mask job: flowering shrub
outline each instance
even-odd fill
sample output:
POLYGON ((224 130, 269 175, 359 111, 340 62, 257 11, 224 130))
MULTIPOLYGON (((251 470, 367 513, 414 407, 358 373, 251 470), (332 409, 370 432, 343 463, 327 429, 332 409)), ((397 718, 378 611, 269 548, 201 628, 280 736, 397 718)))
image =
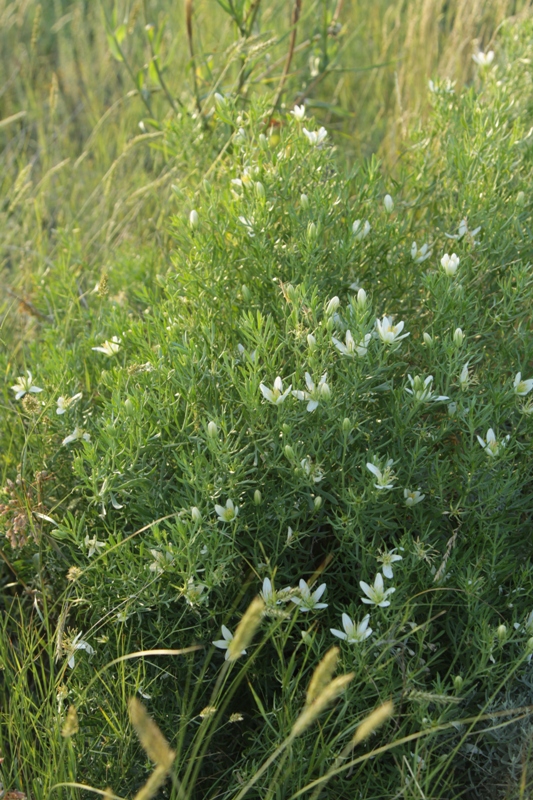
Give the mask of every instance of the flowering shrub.
MULTIPOLYGON (((524 232, 531 222, 527 144, 531 112, 515 100, 524 77, 516 60, 502 65, 477 56, 484 74, 461 97, 433 83, 434 114, 427 130, 415 132, 413 146, 394 188, 373 161, 344 176, 328 131, 296 109, 286 114, 276 134, 265 129, 266 104, 243 111, 228 100, 213 115, 214 137, 228 136, 225 155, 197 193, 172 218, 172 265, 130 306, 93 294, 84 309, 72 298, 83 326, 50 353, 51 333, 35 340, 5 385, 5 433, 12 428, 6 497, 0 511, 23 580, 55 596, 64 591, 66 614, 79 632, 58 629, 58 657, 69 692, 91 705, 83 689, 94 669, 117 657, 117 648, 143 650, 201 645, 212 653, 203 673, 199 654, 191 656, 190 669, 201 684, 190 707, 184 699, 188 679, 176 664, 125 671, 128 687, 147 694, 171 733, 182 714, 196 720, 223 661, 250 662, 250 695, 233 700, 250 734, 227 757, 238 761, 241 780, 298 725, 294 750, 304 765, 277 776, 286 797, 336 762, 339 739, 376 706, 392 697, 398 714, 381 736, 429 733, 402 753, 425 790, 444 797, 454 783, 445 758, 459 746, 451 722, 497 708, 503 685, 511 691, 531 668, 531 448, 533 429, 533 339, 531 335, 531 246, 524 232), (303 677, 337 639, 344 670, 342 712, 324 717, 320 754, 300 714, 303 677), (261 592, 262 604, 254 619, 265 635, 254 644, 232 633, 250 600, 261 592), (9 534, 25 503, 27 536, 9 534), (38 493, 28 488, 46 468, 38 493)), ((407 778, 389 755, 388 772, 367 764, 368 798, 392 791, 407 778)), ((339 778, 339 796, 361 785, 358 771, 339 778)), ((165 130, 169 142, 180 133, 178 121, 165 130)), ((87 776, 93 771, 92 756, 80 755, 87 776)))

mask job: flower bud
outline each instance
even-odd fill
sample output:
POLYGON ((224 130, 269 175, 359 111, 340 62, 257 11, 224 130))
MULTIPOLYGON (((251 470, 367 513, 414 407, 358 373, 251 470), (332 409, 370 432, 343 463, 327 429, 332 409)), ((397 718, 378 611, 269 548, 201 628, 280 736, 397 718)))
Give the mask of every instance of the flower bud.
POLYGON ((132 415, 134 411, 134 406, 132 401, 129 397, 125 400, 124 405, 124 409, 128 416, 132 415))
POLYGON ((261 147, 265 148, 268 147, 268 140, 265 134, 261 133, 258 138, 260 143, 261 147))
POLYGON ((318 495, 314 497, 314 510, 317 511, 321 508, 322 504, 322 497, 318 495))
POLYGON ((202 517, 201 513, 197 507, 193 506, 192 508, 191 506, 191 516, 192 518, 195 523, 199 523, 202 519, 202 517))
POLYGON ((315 241, 317 237, 318 230, 316 224, 313 222, 309 222, 307 228, 307 239, 309 243, 311 243, 315 241))
POLYGON ((326 307, 325 312, 326 316, 331 316, 339 307, 340 301, 338 296, 334 296, 328 303, 326 307))
POLYGON ((433 339, 429 333, 425 332, 423 334, 424 343, 428 346, 432 346, 433 344, 433 339))
POLYGON ((507 629, 505 625, 504 624, 500 624, 497 629, 497 635, 500 642, 502 642, 505 640, 507 633, 507 629))
POLYGON ((288 436, 290 433, 290 426, 286 423, 285 422, 282 426, 282 431, 285 436, 288 436))
POLYGON ((286 456, 289 460, 293 460, 295 455, 292 446, 288 445, 287 444, 284 448, 284 452, 286 456))
POLYGON ((331 390, 328 384, 324 383, 319 385, 319 391, 321 398, 322 398, 326 400, 330 398, 331 396, 331 390))
POLYGON ((362 288, 361 287, 358 291, 357 296, 357 304, 362 308, 366 306, 367 300, 367 295, 366 291, 362 288))
POLYGON ((301 208, 305 210, 309 208, 309 200, 307 194, 303 193, 302 193, 300 197, 301 208))
POLYGON ((530 637, 527 642, 526 645, 526 649, 528 653, 532 653, 533 651, 533 637, 530 637))
POLYGON ((214 98, 217 109, 221 110, 222 109, 227 105, 226 100, 223 95, 217 92, 214 94, 214 98))
POLYGON ((455 676, 453 681, 456 691, 460 691, 462 687, 464 682, 462 677, 460 675, 456 675, 458 676, 455 676))
POLYGON ((308 345, 310 350, 314 350, 316 347, 316 339, 314 335, 312 334, 308 334, 307 339, 308 345))
POLYGON ((297 299, 297 291, 296 289, 292 284, 288 284, 285 288, 285 293, 288 298, 291 302, 295 302, 297 299))
POLYGON ((254 503, 257 507, 261 504, 262 500, 262 495, 261 493, 257 488, 254 493, 254 503))
POLYGON ((522 191, 520 191, 517 196, 516 201, 517 205, 522 206, 524 206, 525 202, 525 193, 522 191))
POLYGON ((266 198, 266 194, 265 189, 263 185, 259 180, 255 184, 255 191, 256 195, 260 202, 264 202, 266 198))
POLYGON ((461 346, 463 342, 465 337, 461 328, 456 328, 453 335, 453 341, 456 346, 459 347, 461 346))
POLYGON ((390 194, 386 194, 384 198, 384 204, 385 208, 388 213, 391 213, 394 207, 394 202, 392 197, 390 194))
POLYGON ((215 422, 214 421, 210 421, 207 427, 207 431, 209 438, 213 439, 217 437, 218 433, 218 428, 215 422))
POLYGON ((196 210, 192 209, 189 215, 189 224, 192 230, 198 226, 199 222, 199 216, 196 210))
POLYGON ((350 419, 346 417, 343 420, 342 427, 343 431, 347 436, 352 430, 352 423, 350 419))
POLYGON ((242 295, 245 302, 249 302, 251 299, 251 293, 249 289, 246 284, 243 284, 241 288, 242 295))

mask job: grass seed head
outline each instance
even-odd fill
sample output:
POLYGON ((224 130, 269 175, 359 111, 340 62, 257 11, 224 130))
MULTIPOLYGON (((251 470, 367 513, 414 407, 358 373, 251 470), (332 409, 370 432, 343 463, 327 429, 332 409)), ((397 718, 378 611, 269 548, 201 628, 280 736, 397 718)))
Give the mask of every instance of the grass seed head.
POLYGON ((129 713, 131 722, 135 730, 141 744, 148 756, 157 766, 163 768, 165 772, 168 772, 174 760, 175 754, 171 749, 168 743, 158 727, 148 714, 143 704, 133 696, 129 702, 129 713))
POLYGON ((265 607, 265 603, 260 597, 256 597, 250 604, 243 616, 229 645, 229 661, 233 661, 238 658, 250 643, 261 621, 265 607))

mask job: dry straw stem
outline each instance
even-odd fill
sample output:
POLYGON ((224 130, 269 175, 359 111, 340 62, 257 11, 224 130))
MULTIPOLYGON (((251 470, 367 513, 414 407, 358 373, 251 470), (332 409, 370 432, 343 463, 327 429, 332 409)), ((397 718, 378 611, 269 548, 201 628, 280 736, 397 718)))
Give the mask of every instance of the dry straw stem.
POLYGON ((334 673, 336 669, 340 653, 339 647, 332 647, 326 654, 315 669, 308 687, 306 697, 306 704, 307 706, 313 703, 331 681, 334 673))
POLYGON ((297 719, 292 729, 291 734, 292 738, 299 736, 315 721, 330 703, 334 701, 346 688, 355 676, 355 673, 350 673, 338 677, 333 680, 325 687, 321 693, 310 705, 306 706, 304 710, 297 719))
POLYGON ((165 775, 172 765, 176 754, 171 749, 168 743, 158 727, 148 714, 143 704, 133 696, 129 702, 129 711, 130 719, 142 746, 150 759, 159 767, 164 770, 165 775))
POLYGON ((250 604, 243 616, 236 630, 234 637, 230 643, 229 648, 229 661, 235 661, 246 648, 252 639, 261 621, 265 605, 264 601, 260 597, 256 597, 250 604))

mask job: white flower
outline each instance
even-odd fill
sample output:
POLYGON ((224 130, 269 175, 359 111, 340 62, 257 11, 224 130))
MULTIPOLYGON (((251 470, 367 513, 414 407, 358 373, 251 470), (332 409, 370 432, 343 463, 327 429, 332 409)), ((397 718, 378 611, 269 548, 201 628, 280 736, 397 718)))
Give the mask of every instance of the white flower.
POLYGON ((493 429, 489 428, 486 435, 486 441, 478 435, 477 436, 478 441, 485 451, 488 456, 493 457, 497 456, 506 445, 510 438, 510 435, 508 435, 498 443, 493 429))
POLYGON ((458 347, 462 346, 465 337, 463 332, 461 328, 459 327, 457 328, 456 328, 453 334, 453 340, 454 344, 458 347))
POLYGON ((432 250, 429 249, 429 244, 424 244, 419 249, 414 241, 411 247, 411 256, 416 263, 422 263, 429 258, 432 254, 432 250))
POLYGON ((121 339, 117 336, 113 336, 111 340, 109 341, 106 340, 102 346, 94 347, 90 348, 94 351, 102 352, 109 357, 114 355, 118 353, 120 349, 121 339))
POLYGON ((359 288, 357 294, 357 303, 359 307, 363 308, 366 306, 367 300, 367 295, 366 291, 362 288, 359 288))
POLYGON ((369 586, 366 582, 360 581, 360 586, 367 598, 361 598, 362 602, 366 604, 372 604, 381 607, 389 607, 390 601, 386 598, 396 591, 394 587, 384 590, 383 578, 380 572, 378 573, 375 578, 373 586, 369 586))
POLYGON ((211 420, 208 424, 207 429, 207 434, 209 438, 213 439, 217 437, 218 433, 218 428, 215 422, 211 420))
POLYGON ((300 105, 295 105, 291 112, 290 112, 294 119, 298 121, 302 121, 306 114, 306 109, 304 104, 300 105))
POLYGON ((75 655, 76 651, 81 650, 85 650, 90 656, 94 654, 94 648, 81 638, 83 634, 81 632, 75 636, 70 645, 67 652, 68 662, 68 666, 72 669, 75 665, 75 655))
POLYGON ((515 377, 514 384, 514 390, 516 395, 520 396, 524 396, 528 394, 533 388, 533 379, 522 380, 521 376, 521 372, 518 372, 515 377))
POLYGON ((355 220, 352 226, 352 231, 354 235, 357 240, 361 240, 365 238, 369 233, 371 229, 371 225, 367 219, 363 224, 361 220, 355 220))
POLYGON ((208 604, 208 587, 204 584, 195 582, 194 578, 191 575, 183 591, 183 595, 188 605, 193 608, 199 604, 208 604))
POLYGON ((305 127, 302 129, 310 144, 316 146, 321 144, 326 138, 328 134, 324 127, 322 127, 317 131, 310 132, 305 127))
POLYGON ((382 571, 384 576, 389 579, 393 578, 392 564, 402 560, 402 556, 396 554, 396 547, 394 549, 377 557, 377 561, 382 563, 382 571))
MULTIPOLYGON (((222 640, 218 640, 213 642, 214 646, 220 649, 226 650, 225 659, 226 660, 230 659, 230 654, 229 647, 234 637, 230 630, 224 625, 222 625, 221 630, 223 638, 222 640)), ((246 650, 241 650, 240 656, 246 654, 246 650)))
POLYGON ((388 213, 391 213, 394 207, 394 202, 392 197, 390 194, 386 194, 384 198, 384 204, 385 208, 388 213))
POLYGON ((272 606, 277 604, 276 595, 271 581, 267 576, 263 582, 262 590, 260 594, 266 606, 272 606))
POLYGON ((302 578, 299 582, 299 587, 300 597, 291 597, 292 602, 298 605, 302 612, 326 608, 328 604, 319 602, 326 589, 326 583, 321 584, 312 594, 309 587, 309 586, 302 578))
POLYGON ((62 440, 62 445, 67 445, 71 443, 76 441, 83 440, 89 442, 90 440, 90 434, 84 431, 84 429, 76 426, 73 432, 62 440))
POLYGON ((292 391, 293 396, 300 400, 308 400, 307 411, 312 413, 317 407, 321 399, 328 399, 331 395, 331 391, 329 386, 326 382, 327 377, 327 373, 324 374, 317 385, 315 385, 309 373, 305 372, 305 378, 308 391, 296 390, 292 391))
POLYGON ((393 325, 393 317, 384 315, 382 320, 376 319, 376 327, 379 337, 384 344, 394 344, 409 336, 411 333, 407 333, 400 335, 404 327, 404 322, 400 321, 397 325, 393 325))
POLYGON ((346 613, 342 613, 342 624, 345 632, 334 629, 330 629, 330 632, 335 636, 345 641, 349 644, 361 643, 372 634, 372 628, 368 627, 370 616, 368 613, 356 627, 355 623, 346 613))
POLYGON ((491 50, 487 53, 480 51, 472 55, 472 58, 477 65, 481 67, 485 67, 490 66, 494 59, 494 51, 491 50))
POLYGON ((444 254, 440 262, 443 269, 445 273, 448 277, 453 277, 455 274, 459 265, 460 261, 459 257, 453 252, 452 255, 444 254))
POLYGON ((243 216, 239 216, 239 220, 241 224, 245 226, 247 234, 251 237, 255 237, 254 228, 253 230, 254 221, 253 217, 251 218, 247 218, 243 216))
POLYGON ((420 402, 438 402, 450 399, 446 396, 440 396, 433 394, 432 389, 433 376, 428 376, 424 379, 420 376, 416 376, 414 378, 408 373, 408 379, 411 385, 411 388, 406 387, 405 391, 412 395, 414 399, 420 402))
POLYGON ((392 483, 397 479, 392 469, 393 459, 388 459, 383 470, 383 471, 374 463, 367 463, 366 466, 369 471, 377 478, 377 483, 374 484, 374 487, 379 490, 389 490, 394 488, 392 483))
POLYGON ((191 516, 194 523, 198 523, 202 521, 202 516, 200 511, 198 507, 194 506, 190 508, 191 514, 191 516))
POLYGON ((293 591, 289 587, 276 591, 272 582, 267 576, 263 581, 262 590, 260 594, 265 604, 267 611, 275 609, 279 605, 284 602, 288 602, 290 598, 290 593, 293 591))
POLYGON ((174 556, 171 550, 168 548, 163 552, 155 548, 150 550, 151 555, 153 556, 154 560, 149 566, 149 570, 160 575, 171 565, 174 563, 174 556))
POLYGON ((307 342, 310 349, 313 350, 316 346, 317 342, 315 336, 312 334, 308 334, 307 337, 307 342))
POLYGON ((329 316, 335 313, 339 307, 340 301, 338 296, 334 296, 334 297, 330 299, 326 307, 325 312, 325 316, 329 316))
POLYGON ((449 234, 445 233, 445 236, 450 239, 456 240, 460 240, 466 236, 470 239, 472 243, 477 244, 477 242, 474 242, 474 236, 481 230, 481 226, 479 226, 473 230, 471 232, 468 227, 467 219, 466 217, 461 220, 459 225, 457 234, 449 234))
POLYGON ((106 545, 104 542, 97 540, 96 536, 91 539, 88 534, 86 535, 84 541, 85 546, 88 550, 88 558, 92 557, 95 553, 98 555, 100 550, 104 549, 106 545))
POLYGON ((421 493, 420 489, 416 490, 410 490, 404 487, 405 506, 411 507, 421 502, 425 497, 425 495, 421 493))
POLYGON ((307 477, 312 477, 314 483, 318 483, 322 481, 324 477, 323 471, 317 466, 312 464, 311 458, 307 457, 302 459, 300 463, 302 468, 307 477))
POLYGON ((260 385, 261 392, 267 401, 268 400, 271 404, 281 405, 292 390, 292 384, 283 393, 283 387, 282 380, 279 376, 275 379, 273 389, 270 389, 262 383, 260 385))
POLYGON ((199 222, 199 216, 196 210, 194 209, 190 211, 189 218, 189 224, 192 229, 196 228, 198 226, 199 222))
POLYGON ((356 356, 354 355, 364 356, 367 354, 368 346, 371 338, 371 334, 366 334, 357 346, 351 333, 348 329, 345 337, 346 345, 334 337, 332 339, 334 345, 342 354, 350 356, 356 356))
POLYGON ((220 521, 225 522, 229 522, 234 520, 237 516, 239 511, 239 507, 234 505, 233 501, 228 498, 225 507, 220 505, 215 504, 215 511, 218 516, 220 521))
POLYGON ((39 393, 43 391, 43 389, 34 385, 32 375, 30 371, 26 369, 27 377, 21 376, 17 378, 17 383, 10 388, 15 392, 15 399, 18 400, 22 398, 26 393, 39 393))
POLYGON ((70 398, 67 398, 62 396, 58 397, 57 402, 57 408, 56 412, 59 416, 63 414, 82 397, 82 392, 76 394, 70 398))
POLYGON ((462 389, 466 388, 470 382, 470 378, 468 369, 469 363, 468 362, 464 365, 459 377, 459 384, 462 389))
POLYGON ((423 337, 424 343, 428 346, 432 346, 433 344, 433 339, 429 333, 425 332, 423 333, 423 337))

